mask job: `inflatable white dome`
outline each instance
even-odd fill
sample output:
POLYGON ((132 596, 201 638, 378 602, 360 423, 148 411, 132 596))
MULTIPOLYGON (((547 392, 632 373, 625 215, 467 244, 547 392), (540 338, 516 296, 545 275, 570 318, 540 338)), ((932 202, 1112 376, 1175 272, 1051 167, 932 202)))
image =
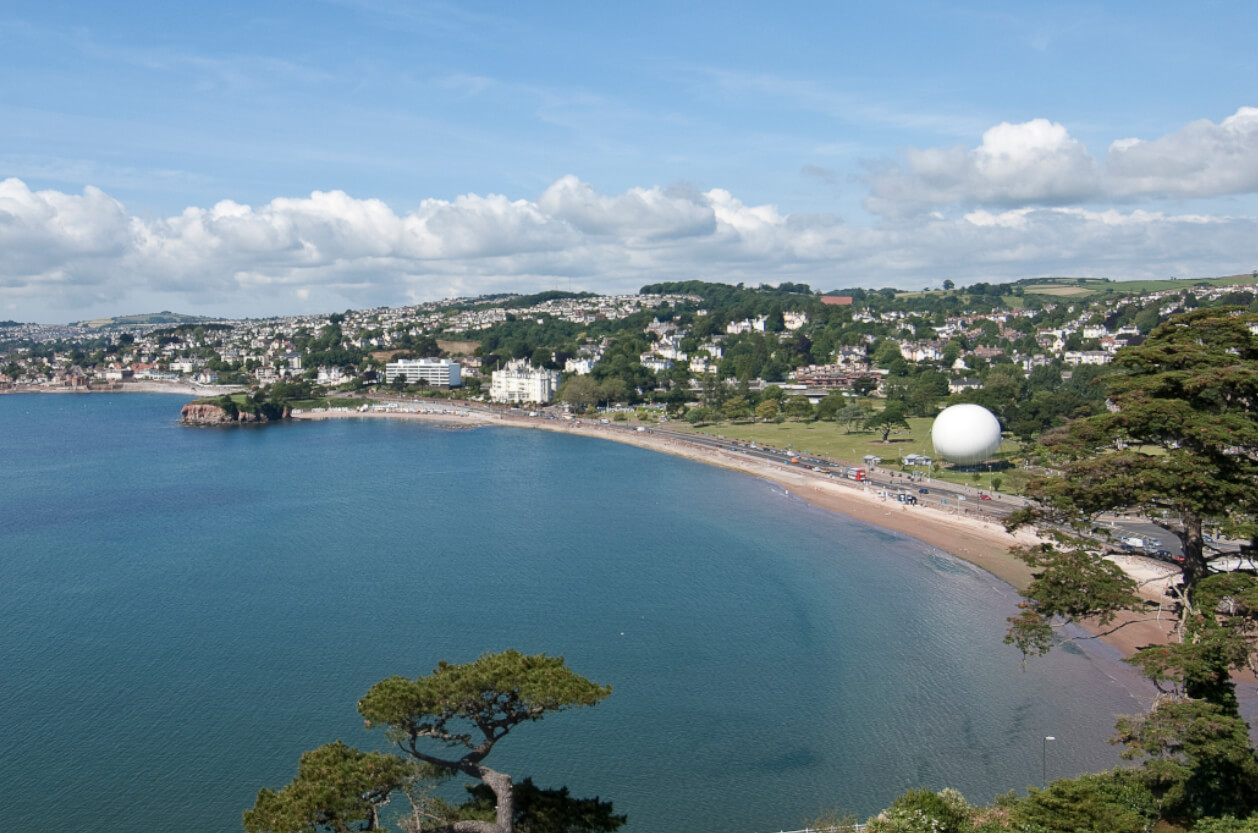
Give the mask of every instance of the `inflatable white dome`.
POLYGON ((1001 443, 1001 429, 997 418, 987 409, 975 404, 961 404, 946 408, 937 416, 932 426, 931 435, 936 455, 957 464, 968 465, 985 461, 997 452, 1001 443))

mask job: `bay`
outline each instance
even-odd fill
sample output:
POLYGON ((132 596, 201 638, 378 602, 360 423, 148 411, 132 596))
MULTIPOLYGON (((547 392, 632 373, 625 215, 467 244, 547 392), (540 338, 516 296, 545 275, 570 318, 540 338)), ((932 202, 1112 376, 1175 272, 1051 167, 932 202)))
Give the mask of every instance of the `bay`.
POLYGON ((0 396, 0 822, 7 829, 234 831, 259 787, 285 784, 303 750, 337 739, 366 748, 384 745, 380 733, 365 731, 353 705, 374 681, 507 648, 563 655, 577 672, 615 688, 605 703, 520 728, 496 749, 489 763, 514 775, 614 801, 630 832, 790 830, 829 807, 873 813, 909 787, 956 787, 976 801, 1052 777, 1113 766, 1118 756, 1107 744, 1115 714, 1140 710, 1147 690, 1104 646, 1055 653, 1020 670, 1018 653, 1000 642, 1017 597, 1007 585, 920 542, 817 509, 762 480, 616 443, 519 429, 454 430, 399 422, 346 420, 251 429, 190 429, 177 426, 177 396, 0 396))

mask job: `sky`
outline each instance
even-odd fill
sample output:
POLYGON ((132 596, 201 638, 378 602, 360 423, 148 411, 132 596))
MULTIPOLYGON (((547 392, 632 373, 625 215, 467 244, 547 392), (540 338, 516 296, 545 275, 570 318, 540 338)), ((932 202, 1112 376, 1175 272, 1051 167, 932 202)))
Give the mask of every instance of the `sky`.
POLYGON ((1258 263, 1258 3, 963 3, 495 3, 358 0, 188 3, 42 1, 0 4, 0 317, 48 323, 152 311, 251 317, 409 304, 453 296, 555 289, 626 293, 658 281, 805 282, 822 291, 855 286, 911 289, 1042 276, 1102 276, 1120 280, 1250 273, 1258 263))

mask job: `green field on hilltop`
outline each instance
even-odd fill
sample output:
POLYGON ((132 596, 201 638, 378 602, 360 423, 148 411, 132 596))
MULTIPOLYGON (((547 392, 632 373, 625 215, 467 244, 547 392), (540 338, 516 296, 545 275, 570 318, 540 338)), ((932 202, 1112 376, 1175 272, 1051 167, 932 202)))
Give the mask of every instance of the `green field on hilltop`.
MULTIPOLYGON (((1106 278, 1036 278, 1019 280, 1002 286, 1020 288, 1024 295, 1036 295, 1067 299, 1092 298, 1103 295, 1124 295, 1148 293, 1189 288, 1196 285, 1227 286, 1242 284, 1258 283, 1258 279, 1252 273, 1210 278, 1182 278, 1139 280, 1114 280, 1106 278)), ((953 292, 965 294, 966 286, 961 286, 954 290, 933 289, 896 292, 896 300, 916 299, 926 296, 942 296, 953 292)), ((1013 309, 1024 305, 1020 297, 1007 293, 1001 300, 1013 309)))
POLYGON ((1123 295, 1185 289, 1195 285, 1226 286, 1256 282, 1252 273, 1212 278, 1187 278, 1117 281, 1106 279, 1044 279, 1018 282, 1026 294, 1036 294, 1069 297, 1094 296, 1104 294, 1118 294, 1123 295))
MULTIPOLYGON (((668 423, 667 429, 753 443, 763 446, 817 455, 859 466, 865 456, 872 454, 883 458, 882 468, 900 470, 900 457, 909 454, 922 454, 934 457, 930 435, 933 418, 908 418, 912 432, 891 435, 887 444, 881 443, 881 434, 870 431, 846 432, 843 426, 830 421, 766 423, 721 423, 692 427, 679 422, 668 423)), ((1027 477, 1021 469, 1009 468, 998 472, 1003 478, 1001 492, 1019 492, 1027 477)), ((972 473, 944 468, 928 476, 958 483, 973 484, 972 473)), ((1019 445, 1016 441, 1005 439, 1000 454, 1007 457, 1018 451, 1019 445)), ((984 474, 982 479, 985 484, 988 476, 984 474)))

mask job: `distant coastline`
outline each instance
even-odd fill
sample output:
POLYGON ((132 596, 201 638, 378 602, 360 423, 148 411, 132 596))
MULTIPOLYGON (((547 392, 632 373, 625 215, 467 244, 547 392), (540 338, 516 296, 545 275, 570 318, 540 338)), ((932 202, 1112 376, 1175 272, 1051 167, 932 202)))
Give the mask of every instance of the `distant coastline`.
POLYGON ((237 386, 206 386, 183 382, 141 381, 131 381, 107 386, 85 387, 55 386, 20 386, 0 389, 0 395, 15 394, 163 394, 200 397, 238 392, 243 389, 237 386))

